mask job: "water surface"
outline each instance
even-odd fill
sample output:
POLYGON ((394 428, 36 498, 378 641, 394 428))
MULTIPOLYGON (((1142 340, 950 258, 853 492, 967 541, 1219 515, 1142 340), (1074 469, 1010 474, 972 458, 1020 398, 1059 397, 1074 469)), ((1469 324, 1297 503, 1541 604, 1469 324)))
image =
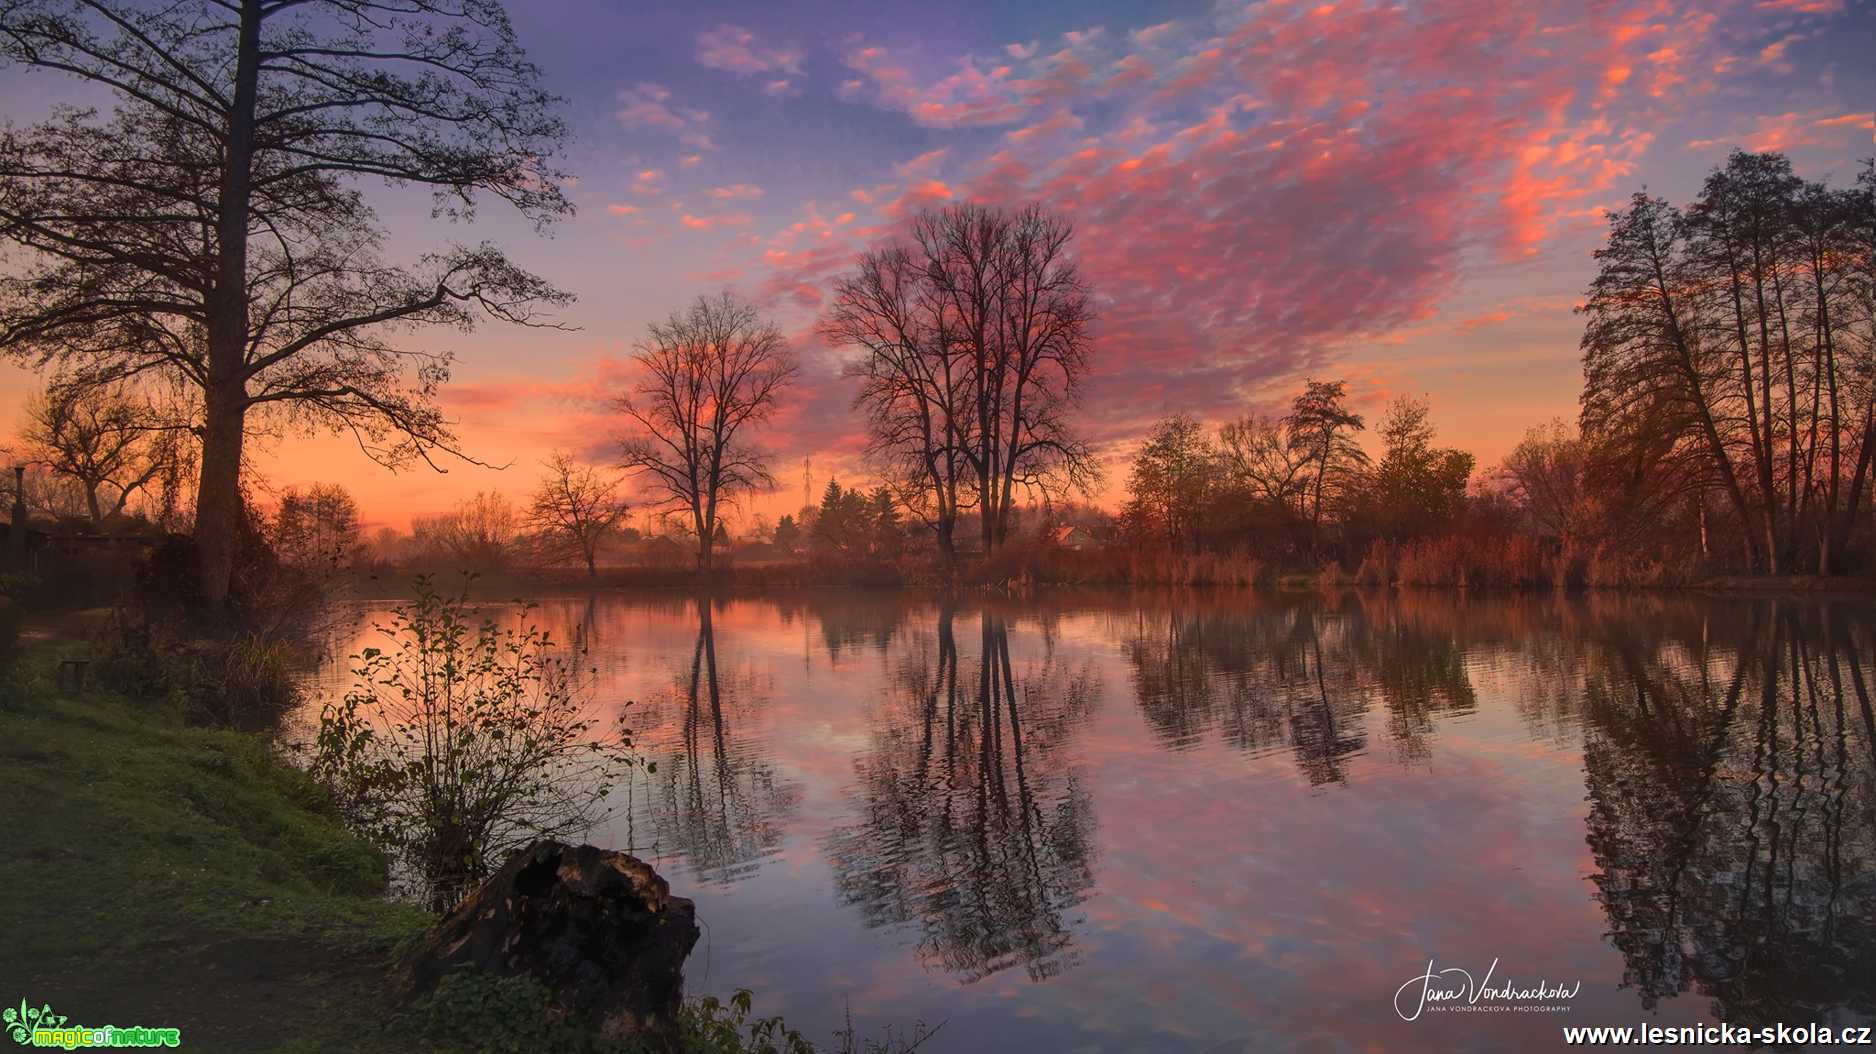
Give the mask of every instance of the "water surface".
MULTIPOLYGON (((704 603, 677 594, 542 597, 534 614, 560 638, 584 644, 598 671, 595 702, 627 713, 657 773, 637 775, 615 816, 588 838, 647 857, 697 909, 706 929, 686 972, 692 993, 755 989, 758 1007, 823 1040, 850 1009, 861 1027, 944 1021, 936 1051, 1490 1050, 1557 1047, 1560 1024, 1868 1022, 1876 1011, 1876 682, 1869 604, 1663 597, 1053 595, 1032 601, 937 600, 834 593, 704 603), (1564 985, 1570 997, 1421 1010, 1411 981, 1431 964, 1518 987, 1564 985)), ((337 651, 374 644, 369 605, 337 651)), ((344 665, 319 672, 322 687, 343 690, 344 665)))

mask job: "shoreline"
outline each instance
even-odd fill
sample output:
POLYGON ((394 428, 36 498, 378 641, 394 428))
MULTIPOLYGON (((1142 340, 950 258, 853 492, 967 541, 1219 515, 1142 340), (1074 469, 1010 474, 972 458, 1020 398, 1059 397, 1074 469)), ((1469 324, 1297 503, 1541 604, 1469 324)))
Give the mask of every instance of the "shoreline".
MULTIPOLYGON (((1731 575, 1648 585, 1471 585, 1362 583, 1346 572, 1331 578, 1318 571, 1285 572, 1260 583, 1079 581, 1021 578, 998 582, 944 581, 927 579, 884 581, 873 578, 852 581, 819 572, 809 563, 721 569, 706 576, 668 569, 624 567, 602 568, 595 577, 569 567, 476 572, 468 588, 476 596, 510 590, 557 595, 620 591, 749 596, 837 590, 851 592, 921 596, 968 595, 1018 596, 1090 591, 1133 592, 1184 590, 1218 593, 1297 596, 1335 592, 1483 595, 1628 595, 1691 594, 1721 596, 1799 597, 1816 599, 1863 598, 1876 595, 1876 577, 1799 575, 1763 576, 1731 575)), ((439 588, 456 589, 465 572, 411 568, 342 573, 333 581, 359 600, 398 599, 408 594, 408 583, 418 575, 429 575, 439 588)))

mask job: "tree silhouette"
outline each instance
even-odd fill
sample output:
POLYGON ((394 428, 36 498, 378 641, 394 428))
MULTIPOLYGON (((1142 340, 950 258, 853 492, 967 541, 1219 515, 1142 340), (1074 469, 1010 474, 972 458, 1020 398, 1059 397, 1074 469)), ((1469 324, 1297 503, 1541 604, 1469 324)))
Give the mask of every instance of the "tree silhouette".
POLYGON ((0 231, 15 246, 0 284, 0 349, 41 364, 56 361, 88 385, 161 374, 201 392, 201 455, 195 529, 202 588, 211 608, 223 607, 245 517, 240 476, 250 413, 271 412, 352 435, 367 454, 391 464, 457 449, 433 396, 448 374, 448 353, 414 348, 388 334, 433 324, 468 329, 482 316, 534 325, 539 307, 569 298, 489 245, 445 247, 409 267, 381 259, 379 223, 354 183, 361 178, 432 189, 440 212, 470 218, 479 196, 494 196, 541 223, 572 211, 552 161, 566 132, 498 3, 478 0, 192 0, 155 6, 111 0, 25 0, 0 6, 0 62, 73 76, 114 100, 110 115, 68 107, 35 126, 0 132, 0 231))
POLYGON ((757 444, 753 431, 773 413, 781 392, 792 382, 797 366, 778 328, 762 319, 755 308, 725 293, 715 298, 701 297, 685 312, 651 325, 633 357, 640 371, 631 388, 614 402, 630 428, 620 443, 621 464, 649 481, 654 497, 667 508, 685 516, 697 544, 697 569, 710 570, 721 527, 719 516, 723 506, 743 494, 773 483, 764 452, 757 444))

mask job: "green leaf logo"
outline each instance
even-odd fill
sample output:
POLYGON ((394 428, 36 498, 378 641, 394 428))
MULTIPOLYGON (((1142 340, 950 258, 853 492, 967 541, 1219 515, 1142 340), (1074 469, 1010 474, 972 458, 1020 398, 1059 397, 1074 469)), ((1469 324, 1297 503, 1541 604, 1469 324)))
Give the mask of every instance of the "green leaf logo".
POLYGON ((33 1032, 37 1029, 61 1028, 68 1019, 53 1012, 49 1004, 43 1004, 35 1010, 22 998, 17 1008, 7 1008, 0 1012, 0 1018, 12 1039, 21 1046, 31 1044, 33 1032))

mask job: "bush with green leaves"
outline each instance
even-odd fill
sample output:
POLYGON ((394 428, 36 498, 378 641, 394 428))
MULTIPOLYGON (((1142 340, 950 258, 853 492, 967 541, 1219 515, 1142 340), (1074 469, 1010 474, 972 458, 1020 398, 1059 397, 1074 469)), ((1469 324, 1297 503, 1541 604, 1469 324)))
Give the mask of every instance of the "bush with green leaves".
POLYGON ((537 837, 568 837, 597 822, 614 778, 636 761, 622 710, 617 727, 605 731, 591 714, 582 653, 563 650, 532 619, 533 605, 520 605, 507 626, 469 602, 466 592, 446 596, 420 575, 412 600, 394 609, 388 622, 378 626, 388 645, 355 655, 354 685, 342 700, 324 705, 309 770, 329 789, 354 827, 401 862, 404 882, 436 911, 444 911, 497 867, 507 854, 537 837))

